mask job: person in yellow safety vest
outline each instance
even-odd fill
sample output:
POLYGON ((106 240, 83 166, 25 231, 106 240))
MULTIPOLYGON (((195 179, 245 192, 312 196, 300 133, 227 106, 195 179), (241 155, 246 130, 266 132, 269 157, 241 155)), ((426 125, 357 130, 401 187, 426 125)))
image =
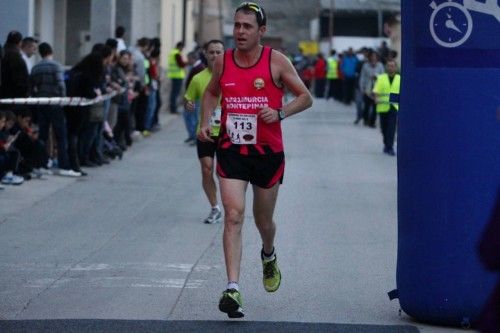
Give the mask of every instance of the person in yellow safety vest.
POLYGON ((395 60, 388 60, 386 64, 386 73, 382 74, 378 76, 373 89, 376 105, 376 111, 380 116, 381 131, 382 131, 384 146, 383 152, 391 156, 395 156, 395 152, 393 148, 397 122, 397 113, 399 108, 399 104, 390 101, 390 94, 400 94, 400 86, 401 78, 399 74, 397 74, 397 65, 395 60))
POLYGON ((185 70, 186 65, 187 67, 187 61, 185 61, 182 55, 182 51, 184 47, 184 43, 181 41, 176 44, 176 46, 170 53, 168 57, 168 78, 171 79, 171 88, 169 102, 170 113, 177 114, 177 99, 179 94, 181 90, 183 81, 186 75, 185 70))
POLYGON ((339 84, 338 75, 338 61, 336 57, 336 50, 332 49, 330 52, 330 56, 327 59, 327 74, 326 76, 328 84, 328 92, 326 97, 327 99, 332 98, 336 98, 338 95, 339 84))

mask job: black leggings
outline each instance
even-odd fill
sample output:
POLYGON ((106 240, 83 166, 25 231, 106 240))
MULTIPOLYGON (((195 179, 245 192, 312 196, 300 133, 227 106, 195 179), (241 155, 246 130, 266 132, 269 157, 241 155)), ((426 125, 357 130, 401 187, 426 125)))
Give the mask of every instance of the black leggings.
POLYGON ((18 169, 19 159, 20 161, 20 155, 19 151, 15 150, 8 150, 10 151, 6 151, 0 152, 0 177, 4 177, 5 173, 10 172, 17 173, 18 169))
POLYGON ((39 168, 46 167, 48 162, 48 155, 44 145, 40 140, 34 140, 29 137, 25 132, 21 132, 16 140, 15 145, 22 157, 22 160, 19 166, 19 173, 24 174, 33 171, 33 168, 39 168))
POLYGON ((122 136, 124 137, 126 145, 130 146, 132 144, 131 133, 131 128, 130 109, 121 109, 121 107, 118 111, 117 122, 113 130, 113 134, 116 142, 121 144, 122 140, 122 136))

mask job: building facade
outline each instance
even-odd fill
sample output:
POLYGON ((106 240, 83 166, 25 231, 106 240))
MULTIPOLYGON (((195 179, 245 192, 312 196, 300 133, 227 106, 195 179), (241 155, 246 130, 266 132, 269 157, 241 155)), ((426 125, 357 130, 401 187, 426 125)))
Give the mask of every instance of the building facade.
POLYGON ((94 43, 103 43, 108 38, 113 38, 116 26, 125 26, 126 32, 124 39, 127 45, 133 45, 140 37, 157 37, 161 39, 163 52, 162 63, 166 65, 166 54, 179 41, 184 40, 187 50, 210 39, 223 37, 221 19, 226 0, 62 0, 0 0, 0 36, 2 45, 9 30, 18 30, 25 36, 32 36, 42 42, 48 42, 53 46, 55 59, 65 65, 72 66, 91 50, 94 43))
POLYGON ((318 18, 315 22, 316 28, 316 34, 311 38, 320 41, 321 45, 321 49, 325 52, 330 48, 334 48, 341 52, 346 50, 352 46, 355 50, 364 47, 375 48, 379 47, 382 41, 386 41, 391 49, 396 50, 400 55, 401 43, 401 36, 399 17, 400 17, 401 5, 400 0, 320 0, 320 9, 318 18))

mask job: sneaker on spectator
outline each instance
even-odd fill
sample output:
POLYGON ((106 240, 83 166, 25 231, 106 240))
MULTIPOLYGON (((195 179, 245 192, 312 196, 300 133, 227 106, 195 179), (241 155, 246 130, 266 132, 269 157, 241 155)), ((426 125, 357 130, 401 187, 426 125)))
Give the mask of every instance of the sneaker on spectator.
POLYGON ((147 137, 151 136, 151 132, 148 130, 144 130, 142 133, 143 137, 147 137))
POLYGON ((73 171, 81 173, 82 176, 87 176, 88 174, 87 172, 81 169, 77 169, 79 170, 73 170, 73 171))
POLYGON ((2 178, 1 183, 7 185, 20 185, 24 182, 24 178, 13 174, 12 172, 9 172, 2 178))
POLYGON ((157 132, 161 130, 161 126, 158 122, 158 124, 154 124, 151 130, 151 132, 157 132))
POLYGON ((34 168, 32 172, 30 174, 32 178, 35 178, 40 179, 44 177, 42 176, 49 175, 53 175, 53 173, 51 170, 44 168, 34 168))
POLYGON ((58 174, 58 175, 68 177, 75 177, 73 178, 81 177, 83 173, 79 172, 69 169, 59 169, 58 174))
POLYGON ((57 169, 58 167, 58 160, 56 159, 49 159, 47 165, 47 169, 57 169))
POLYGON ((43 174, 40 169, 34 168, 32 172, 30 174, 31 178, 36 179, 41 179, 43 175, 43 174))
POLYGON ((40 168, 38 168, 37 171, 43 175, 41 176, 46 175, 53 175, 53 172, 47 168, 43 168, 44 167, 40 168))
POLYGON ((139 131, 136 130, 131 133, 131 137, 133 141, 138 141, 143 138, 143 137, 140 131, 139 131))
POLYGON ((99 165, 95 163, 88 159, 86 160, 84 160, 80 162, 81 165, 87 167, 96 167, 99 165))

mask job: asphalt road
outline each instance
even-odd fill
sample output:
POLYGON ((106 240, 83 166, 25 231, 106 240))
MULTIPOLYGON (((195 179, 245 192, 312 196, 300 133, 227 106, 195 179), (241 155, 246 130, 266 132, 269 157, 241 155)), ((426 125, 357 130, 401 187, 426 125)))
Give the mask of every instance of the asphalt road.
MULTIPOLYGON (((261 280, 260 239, 253 222, 251 209, 246 212, 241 284, 246 318, 232 323, 217 308, 218 299, 226 283, 222 247, 222 225, 206 225, 201 222, 210 210, 201 188, 201 177, 195 148, 182 143, 186 136, 182 116, 163 116, 164 128, 149 138, 136 142, 122 160, 97 169, 88 169, 89 176, 77 180, 51 176, 44 180, 33 180, 19 187, 9 187, 0 192, 0 320, 0 328, 9 331, 37 330, 87 332, 99 330, 119 331, 127 327, 131 330, 141 331, 138 327, 150 327, 144 331, 256 331, 415 332, 457 332, 462 330, 434 327, 413 322, 404 313, 400 316, 398 300, 390 302, 386 293, 395 288, 397 232, 396 207, 396 158, 382 154, 381 136, 378 130, 353 125, 355 108, 320 100, 308 111, 283 121, 286 156, 285 180, 280 192, 275 216, 278 227, 276 247, 283 278, 280 290, 271 295, 264 291, 261 280)), ((252 193, 247 191, 247 207, 251 208, 252 193)))

